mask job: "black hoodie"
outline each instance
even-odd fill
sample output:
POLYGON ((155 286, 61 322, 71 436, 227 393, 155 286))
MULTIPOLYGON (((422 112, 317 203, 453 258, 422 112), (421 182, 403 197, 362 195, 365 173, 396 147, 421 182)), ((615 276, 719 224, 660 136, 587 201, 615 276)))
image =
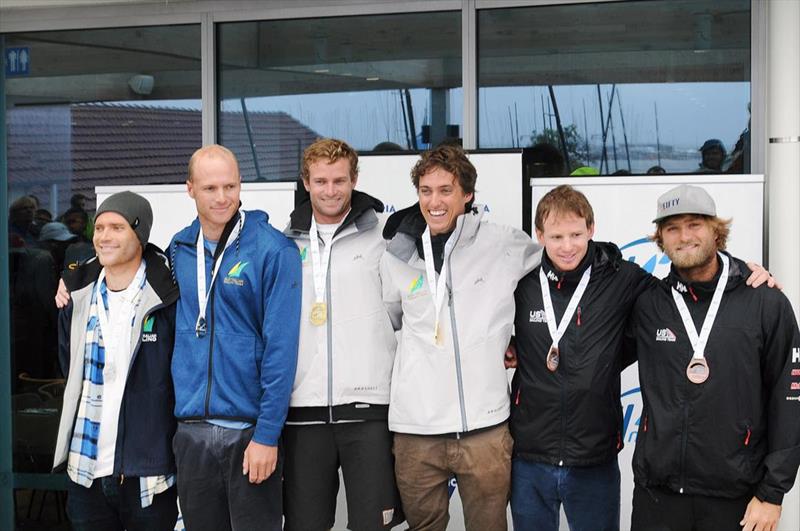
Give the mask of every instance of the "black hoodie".
POLYGON ((640 380, 644 409, 639 428, 633 466, 635 483, 648 487, 663 487, 682 493, 729 498, 754 495, 763 501, 779 504, 793 484, 800 460, 800 334, 790 302, 780 291, 762 286, 754 290, 744 283, 750 271, 744 263, 731 257, 728 282, 705 351, 710 377, 702 384, 691 383, 686 376, 686 368, 692 356, 692 348, 671 293, 673 287, 682 294, 697 329, 704 319, 720 273, 710 282, 695 283, 684 281, 674 269, 658 288, 646 292, 636 303, 629 333, 638 354, 640 380))
POLYGON ((620 373, 623 367, 622 354, 625 327, 636 297, 658 281, 634 263, 624 260, 615 244, 590 241, 586 256, 575 270, 565 273, 556 269, 544 253, 541 265, 521 280, 515 293, 516 305, 515 328, 518 365, 512 384, 512 405, 511 428, 515 441, 514 455, 533 461, 566 466, 589 466, 610 462, 622 448, 622 413, 620 401, 620 373), (591 263, 592 271, 587 288, 559 344, 560 364, 555 372, 548 371, 545 360, 552 341, 544 313, 539 273, 542 268, 547 275, 556 319, 560 323, 565 310, 585 270, 591 263))

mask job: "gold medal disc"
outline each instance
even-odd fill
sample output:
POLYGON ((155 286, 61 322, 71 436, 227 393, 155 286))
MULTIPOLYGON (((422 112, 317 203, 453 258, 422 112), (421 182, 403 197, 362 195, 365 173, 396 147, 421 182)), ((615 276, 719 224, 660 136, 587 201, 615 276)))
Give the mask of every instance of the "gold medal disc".
POLYGON ((551 372, 555 372, 559 365, 560 359, 559 350, 555 347, 551 347, 551 348, 547 355, 546 359, 546 363, 547 369, 551 372))
POLYGON ((326 303, 322 302, 317 302, 312 305, 310 313, 310 321, 313 325, 317 326, 321 326, 326 322, 327 318, 327 307, 326 303))
POLYGON ((697 359, 693 358, 687 367, 686 372, 687 377, 693 384, 702 384, 708 379, 710 372, 708 365, 704 357, 697 359))

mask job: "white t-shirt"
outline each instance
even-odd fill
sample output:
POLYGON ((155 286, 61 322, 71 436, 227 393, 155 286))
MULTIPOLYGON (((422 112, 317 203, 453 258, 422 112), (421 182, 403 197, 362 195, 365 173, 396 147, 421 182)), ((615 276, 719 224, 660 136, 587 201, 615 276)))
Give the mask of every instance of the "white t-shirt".
POLYGON ((134 315, 134 297, 138 290, 135 280, 125 290, 117 291, 107 290, 108 314, 110 331, 113 341, 105 340, 109 335, 108 331, 102 330, 105 348, 105 357, 102 411, 98 439, 98 454, 94 478, 106 477, 113 474, 114 461, 120 409, 132 356, 131 341, 133 327, 132 322, 134 315))

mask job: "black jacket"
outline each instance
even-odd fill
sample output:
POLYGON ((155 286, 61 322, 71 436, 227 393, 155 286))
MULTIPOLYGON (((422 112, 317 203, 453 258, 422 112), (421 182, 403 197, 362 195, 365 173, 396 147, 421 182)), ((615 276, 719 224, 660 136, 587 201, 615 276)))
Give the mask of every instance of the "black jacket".
POLYGON ((697 330, 702 326, 720 271, 711 282, 693 284, 682 280, 674 270, 659 286, 640 297, 635 307, 629 335, 634 342, 639 361, 639 373, 644 409, 638 432, 633 464, 635 482, 646 487, 664 487, 678 492, 728 498, 754 495, 763 501, 778 504, 793 484, 800 459, 800 334, 790 302, 779 290, 762 287, 754 290, 744 284, 749 271, 744 263, 732 258, 727 286, 705 352, 710 372, 707 382, 693 384, 686 378, 686 367, 692 356, 692 349, 670 290, 673 286, 682 292, 697 330))
POLYGON ((512 405, 511 428, 515 443, 514 454, 528 460, 558 465, 587 466, 609 462, 623 446, 620 395, 620 378, 624 333, 629 315, 637 296, 658 281, 635 264, 624 260, 615 244, 591 241, 585 258, 573 272, 563 273, 555 269, 545 253, 541 265, 520 281, 516 291, 515 338, 519 364, 512 383, 512 405), (545 360, 552 341, 544 315, 539 273, 541 267, 548 276, 554 311, 559 322, 585 270, 591 263, 592 269, 589 284, 559 344, 560 364, 553 374, 547 369, 545 360))
MULTIPOLYGON (((175 310, 179 292, 162 252, 152 244, 148 244, 143 255, 146 265, 146 282, 155 292, 156 305, 148 308, 143 302, 137 313, 144 312, 141 330, 134 330, 134 338, 138 333, 138 342, 133 354, 120 409, 113 475, 145 477, 172 473, 176 470, 171 441, 177 427, 173 412, 175 401, 171 373, 171 364, 175 333, 175 310)), ((64 375, 70 375, 71 340, 81 341, 71 337, 75 295, 85 289, 92 289, 102 267, 96 258, 64 275, 65 284, 74 297, 59 315, 59 359, 64 375)), ((71 418, 63 436, 71 439, 75 419, 71 418)), ((66 459, 61 463, 55 463, 59 471, 66 463, 66 459)), ((70 392, 65 392, 65 401, 70 399, 70 392)), ((91 297, 82 297, 86 305, 91 297)), ((87 325, 77 323, 83 330, 87 325)), ((73 386, 67 381, 68 390, 73 386)))

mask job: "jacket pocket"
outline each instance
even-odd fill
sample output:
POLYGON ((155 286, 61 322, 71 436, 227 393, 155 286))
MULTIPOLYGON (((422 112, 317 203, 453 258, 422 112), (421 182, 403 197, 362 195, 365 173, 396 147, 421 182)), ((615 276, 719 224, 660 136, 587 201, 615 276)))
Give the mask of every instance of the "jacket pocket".
POLYGON ((256 348, 257 342, 255 336, 217 331, 215 333, 215 344, 213 356, 210 414, 214 415, 252 417, 257 415, 261 394, 259 353, 256 348))

